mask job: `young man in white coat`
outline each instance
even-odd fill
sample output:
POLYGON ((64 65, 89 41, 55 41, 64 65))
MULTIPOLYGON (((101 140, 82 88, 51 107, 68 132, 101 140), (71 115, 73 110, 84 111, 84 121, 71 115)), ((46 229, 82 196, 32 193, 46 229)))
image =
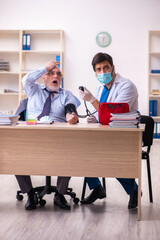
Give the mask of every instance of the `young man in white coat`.
MULTIPOLYGON (((117 102, 117 103, 121 102, 128 103, 130 111, 134 111, 138 109, 138 93, 135 85, 129 80, 121 76, 115 72, 115 67, 113 63, 113 60, 111 56, 105 53, 100 52, 95 55, 92 61, 93 70, 95 71, 97 79, 102 85, 98 87, 96 92, 96 96, 93 96, 91 92, 86 88, 84 86, 84 91, 79 90, 80 96, 81 99, 90 102, 97 111, 97 113, 88 117, 87 122, 90 123, 98 123, 98 109, 101 103, 106 102, 117 102)), ((86 177, 86 180, 89 186, 89 188, 93 190, 89 196, 81 201, 81 204, 90 204, 99 199, 105 198, 106 194, 98 178, 92 178, 86 177)), ((128 206, 129 209, 137 207, 138 189, 136 181, 134 185, 134 191, 132 199, 131 196, 131 179, 116 178, 123 187, 127 194, 130 195, 128 206)))

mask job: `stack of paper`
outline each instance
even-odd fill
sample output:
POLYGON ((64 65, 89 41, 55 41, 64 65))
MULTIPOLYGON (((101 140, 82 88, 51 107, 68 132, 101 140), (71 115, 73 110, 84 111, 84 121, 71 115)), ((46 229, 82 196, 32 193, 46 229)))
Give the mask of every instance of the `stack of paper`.
POLYGON ((7 115, 4 114, 0 115, 0 125, 16 125, 18 121, 20 116, 18 115, 7 115))
POLYGON ((130 128, 134 128, 138 127, 140 120, 140 113, 137 111, 133 112, 123 113, 111 113, 112 117, 110 118, 111 122, 109 123, 110 127, 115 127, 130 128))

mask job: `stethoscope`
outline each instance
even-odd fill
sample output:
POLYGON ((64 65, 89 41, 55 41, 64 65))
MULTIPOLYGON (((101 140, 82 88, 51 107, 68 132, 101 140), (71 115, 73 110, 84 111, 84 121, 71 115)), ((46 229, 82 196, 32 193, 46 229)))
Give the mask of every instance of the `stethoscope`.
MULTIPOLYGON (((76 115, 80 118, 84 118, 89 117, 97 112, 97 110, 91 113, 88 108, 85 100, 84 103, 86 111, 86 115, 78 115, 78 114, 76 115)), ((104 102, 106 102, 108 98, 110 92, 112 85, 111 86, 109 89, 108 89, 107 88, 106 85, 104 85, 102 84, 104 88, 105 88, 108 90, 110 90, 109 91, 106 98, 104 102)), ((82 86, 81 86, 78 88, 82 91, 84 91, 84 87, 82 86)))

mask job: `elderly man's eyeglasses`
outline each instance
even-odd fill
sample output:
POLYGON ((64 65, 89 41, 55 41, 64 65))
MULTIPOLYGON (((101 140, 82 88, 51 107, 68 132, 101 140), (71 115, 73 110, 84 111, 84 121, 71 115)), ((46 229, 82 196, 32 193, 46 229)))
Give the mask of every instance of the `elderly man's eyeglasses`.
POLYGON ((51 76, 58 75, 56 76, 61 77, 62 75, 63 74, 59 71, 55 72, 57 71, 52 71, 52 70, 48 72, 47 71, 46 75, 51 76))

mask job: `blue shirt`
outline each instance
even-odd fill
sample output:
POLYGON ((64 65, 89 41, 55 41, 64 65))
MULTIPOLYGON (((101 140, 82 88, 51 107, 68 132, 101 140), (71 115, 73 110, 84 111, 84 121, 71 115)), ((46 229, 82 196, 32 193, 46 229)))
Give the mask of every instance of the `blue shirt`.
POLYGON ((101 95, 100 102, 101 103, 107 102, 108 97, 111 89, 111 86, 108 90, 106 87, 103 87, 103 90, 101 95))
MULTIPOLYGON (((26 75, 22 80, 24 90, 28 98, 27 113, 27 118, 34 119, 36 119, 38 115, 39 116, 43 109, 44 104, 49 94, 46 90, 46 89, 45 85, 41 84, 41 85, 36 82, 37 78, 38 79, 47 72, 46 68, 41 68, 43 69, 36 70, 26 75)), ((70 103, 74 104, 76 107, 80 106, 80 102, 77 97, 76 97, 69 91, 62 88, 60 88, 58 92, 54 93, 54 97, 51 100, 51 108, 49 116, 53 121, 58 122, 64 122, 66 121, 65 112, 65 106, 70 103)))

